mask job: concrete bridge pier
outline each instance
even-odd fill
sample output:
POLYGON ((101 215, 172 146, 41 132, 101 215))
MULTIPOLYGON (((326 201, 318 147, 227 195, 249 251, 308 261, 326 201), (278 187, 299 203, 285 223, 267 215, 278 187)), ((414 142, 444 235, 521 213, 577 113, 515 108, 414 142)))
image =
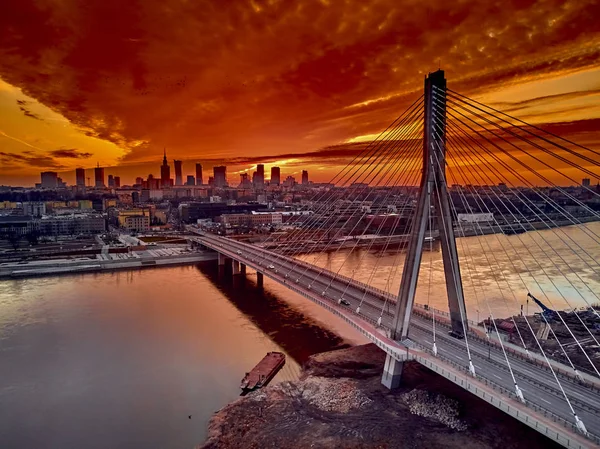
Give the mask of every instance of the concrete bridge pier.
POLYGON ((242 263, 240 263, 240 270, 241 274, 246 275, 246 265, 242 263))
POLYGON ((221 265, 225 265, 228 258, 223 254, 222 253, 218 253, 218 265, 223 266, 221 265))
POLYGON ((384 367, 382 378, 382 384, 389 389, 395 389, 399 387, 401 382, 401 378, 403 366, 403 362, 398 361, 394 358, 391 355, 387 354, 384 367))
POLYGON ((237 275, 240 274, 240 262, 232 259, 232 273, 233 275, 237 275))
POLYGON ((264 286, 264 276, 262 273, 258 272, 257 273, 257 286, 261 288, 264 286))

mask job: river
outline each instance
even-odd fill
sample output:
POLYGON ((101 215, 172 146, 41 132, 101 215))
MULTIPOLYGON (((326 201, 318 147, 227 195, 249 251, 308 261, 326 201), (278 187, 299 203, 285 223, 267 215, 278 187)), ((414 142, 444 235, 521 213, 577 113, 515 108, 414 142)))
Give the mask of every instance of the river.
MULTIPOLYGON (((312 354, 365 340, 341 320, 276 283, 266 280, 264 290, 257 289, 253 272, 246 278, 232 279, 220 273, 215 262, 193 266, 0 281, 0 447, 4 449, 42 447, 49 449, 98 448, 190 449, 205 439, 207 423, 212 413, 238 397, 240 380, 270 349, 286 352, 287 364, 274 381, 297 379, 300 364, 312 354)), ((598 301, 600 290, 600 246, 591 238, 600 234, 600 222, 580 226, 509 236, 472 237, 458 240, 469 318, 490 313, 500 316, 518 312, 527 292, 523 284, 556 308, 578 307, 598 301)), ((313 262, 397 293, 404 253, 390 250, 383 253, 362 250, 350 255, 342 250, 322 256, 304 256, 313 262)), ((440 251, 425 251, 416 301, 447 311, 440 251)), ((540 310, 533 304, 528 304, 530 314, 540 310)))
POLYGON ((286 352, 288 362, 273 381, 297 379, 300 364, 312 354, 336 348, 345 343, 363 342, 359 336, 343 322, 317 306, 268 281, 263 291, 256 287, 255 276, 250 274, 247 281, 220 276, 215 262, 193 266, 0 281, 0 449, 15 449, 39 447, 50 449, 129 449, 133 448, 190 449, 205 439, 207 424, 212 413, 238 397, 241 378, 270 350, 286 352), (325 320, 333 326, 322 326, 325 320))

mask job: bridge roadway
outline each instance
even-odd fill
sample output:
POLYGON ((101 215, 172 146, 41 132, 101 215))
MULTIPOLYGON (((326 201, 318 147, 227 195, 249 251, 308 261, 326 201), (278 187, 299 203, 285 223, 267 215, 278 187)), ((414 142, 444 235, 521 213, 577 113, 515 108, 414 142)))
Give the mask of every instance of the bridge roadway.
MULTIPOLYGON (((347 308, 353 313, 360 304, 360 317, 374 324, 381 316, 381 328, 391 329, 395 306, 384 292, 354 281, 348 286, 349 279, 315 266, 268 251, 253 245, 209 234, 204 234, 197 239, 200 243, 244 264, 252 267, 283 284, 309 289, 321 300, 326 299, 338 304, 342 297, 351 304, 347 308)), ((468 369, 467 340, 475 369, 476 377, 485 379, 488 384, 513 393, 515 388, 501 348, 473 332, 469 333, 466 340, 458 340, 448 335, 449 328, 448 323, 437 318, 435 338, 438 353, 436 357, 464 370, 468 369)), ((507 351, 508 358, 517 382, 529 407, 572 429, 574 422, 572 413, 550 369, 546 366, 533 363, 523 356, 507 351)), ((578 416, 584 422, 592 440, 598 444, 600 440, 600 390, 591 384, 581 382, 569 374, 569 367, 563 366, 559 378, 563 388, 578 416)), ((411 319, 409 339, 422 349, 431 353, 433 342, 433 327, 431 318, 415 309, 411 319)))

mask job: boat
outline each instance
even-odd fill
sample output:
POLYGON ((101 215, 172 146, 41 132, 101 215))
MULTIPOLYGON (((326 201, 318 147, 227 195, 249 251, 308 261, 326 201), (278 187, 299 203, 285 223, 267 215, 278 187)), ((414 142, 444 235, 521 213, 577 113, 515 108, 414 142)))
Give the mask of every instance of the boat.
POLYGON ((255 390, 267 385, 270 381, 279 371, 285 364, 285 355, 280 352, 268 352, 264 358, 249 372, 247 372, 241 382, 240 388, 241 388, 244 394, 255 390))

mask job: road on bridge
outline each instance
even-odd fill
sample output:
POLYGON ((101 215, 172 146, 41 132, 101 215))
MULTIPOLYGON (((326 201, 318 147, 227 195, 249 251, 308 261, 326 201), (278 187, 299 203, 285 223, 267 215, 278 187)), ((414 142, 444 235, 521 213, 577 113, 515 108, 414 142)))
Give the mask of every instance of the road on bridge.
MULTIPOLYGON (((448 334, 449 326, 443 321, 436 320, 434 333, 432 320, 418 313, 413 313, 408 338, 426 352, 432 352, 434 337, 438 351, 437 357, 454 365, 468 370, 469 362, 467 351, 468 345, 476 376, 511 392, 515 392, 515 386, 506 361, 508 359, 517 383, 523 394, 528 405, 542 411, 547 415, 574 425, 573 414, 550 369, 533 363, 526 358, 509 352, 504 356, 501 348, 470 332, 464 340, 455 339, 448 334)), ((217 236, 206 234, 198 238, 201 243, 262 272, 282 284, 289 284, 309 290, 321 300, 326 299, 338 305, 341 299, 348 303, 347 308, 354 313, 360 307, 359 316, 372 323, 378 323, 385 329, 391 329, 395 304, 382 292, 359 283, 321 268, 265 250, 256 246, 217 236)), ((580 382, 575 377, 559 374, 560 383, 579 418, 583 421, 592 437, 598 441, 600 434, 600 392, 591 386, 580 382)), ((564 366, 565 372, 570 369, 564 366)))

